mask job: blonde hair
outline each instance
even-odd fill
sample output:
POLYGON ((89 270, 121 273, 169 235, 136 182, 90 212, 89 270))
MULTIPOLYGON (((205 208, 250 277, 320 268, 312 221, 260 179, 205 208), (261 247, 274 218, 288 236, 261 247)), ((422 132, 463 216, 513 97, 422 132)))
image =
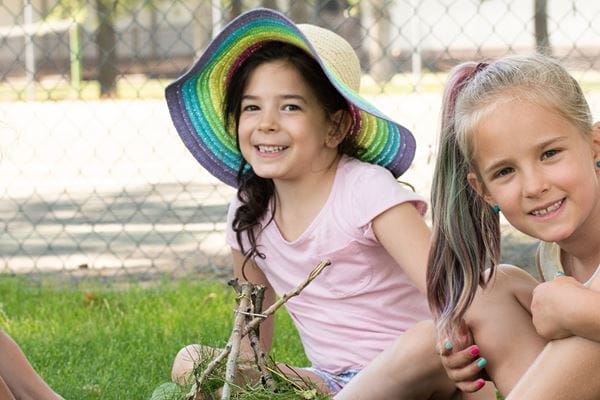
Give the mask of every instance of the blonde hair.
POLYGON ((500 102, 515 99, 527 101, 552 110, 571 123, 583 134, 591 133, 593 119, 588 104, 578 83, 557 61, 550 57, 536 54, 509 56, 498 60, 486 66, 481 73, 475 74, 472 78, 460 91, 456 99, 454 118, 454 124, 458 142, 465 153, 469 162, 473 162, 473 151, 471 137, 482 119, 495 110, 495 106, 500 102))
POLYGON ((485 116, 494 111, 498 103, 518 98, 552 110, 574 125, 584 135, 589 135, 592 129, 592 115, 578 82, 554 59, 541 55, 509 56, 490 63, 464 63, 454 68, 450 74, 445 88, 442 109, 442 120, 438 151, 432 187, 433 241, 427 270, 428 301, 437 320, 439 333, 451 338, 475 295, 478 286, 485 287, 500 259, 500 237, 499 218, 467 182, 467 173, 476 171, 472 141, 473 134, 485 116), (488 267, 491 273, 483 275, 488 267))

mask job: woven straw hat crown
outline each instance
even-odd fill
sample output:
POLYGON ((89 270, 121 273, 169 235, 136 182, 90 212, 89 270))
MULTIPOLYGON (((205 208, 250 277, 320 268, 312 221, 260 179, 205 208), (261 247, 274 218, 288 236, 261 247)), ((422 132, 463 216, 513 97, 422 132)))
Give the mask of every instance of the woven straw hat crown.
POLYGON ((311 43, 323 62, 351 89, 357 92, 359 91, 361 74, 360 62, 354 50, 346 40, 332 31, 314 25, 306 24, 299 24, 298 27, 304 34, 311 43))

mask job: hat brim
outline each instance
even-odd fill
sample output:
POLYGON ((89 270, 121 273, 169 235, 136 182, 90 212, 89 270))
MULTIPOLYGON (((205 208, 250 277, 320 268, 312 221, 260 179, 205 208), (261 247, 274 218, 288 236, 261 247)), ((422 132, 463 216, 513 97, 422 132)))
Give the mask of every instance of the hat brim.
POLYGON ((188 149, 201 165, 217 178, 230 186, 238 187, 237 177, 242 158, 236 144, 236 137, 226 129, 222 113, 222 107, 225 88, 232 69, 238 66, 248 48, 266 41, 280 41, 293 44, 305 50, 315 58, 333 85, 353 107, 355 122, 360 124, 355 132, 357 145, 364 150, 356 158, 388 168, 396 178, 407 170, 414 157, 416 145, 414 137, 409 130, 387 117, 353 90, 346 86, 320 56, 300 29, 284 15, 269 9, 258 8, 245 13, 233 20, 215 37, 201 56, 189 70, 165 89, 166 100, 174 126, 188 149))

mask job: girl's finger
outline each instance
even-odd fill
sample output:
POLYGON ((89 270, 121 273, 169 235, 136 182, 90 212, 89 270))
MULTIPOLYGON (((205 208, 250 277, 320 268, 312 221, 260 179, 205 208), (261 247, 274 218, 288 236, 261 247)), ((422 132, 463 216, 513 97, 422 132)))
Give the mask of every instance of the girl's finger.
POLYGON ((484 358, 478 358, 462 368, 458 368, 450 370, 447 370, 448 375, 455 383, 462 382, 471 382, 475 381, 482 376, 482 372, 487 364, 487 360, 484 358))
POLYGON ((485 380, 480 378, 474 381, 468 382, 460 382, 456 384, 456 387, 463 392, 471 393, 479 390, 485 386, 486 382, 485 380))
POLYGON ((463 350, 446 354, 442 353, 442 362, 444 366, 448 369, 461 369, 467 366, 473 362, 479 355, 479 348, 476 344, 468 347, 463 350))
POLYGON ((449 341, 445 341, 444 343, 440 344, 438 344, 438 348, 441 356, 445 356, 450 355, 454 347, 452 343, 449 341))

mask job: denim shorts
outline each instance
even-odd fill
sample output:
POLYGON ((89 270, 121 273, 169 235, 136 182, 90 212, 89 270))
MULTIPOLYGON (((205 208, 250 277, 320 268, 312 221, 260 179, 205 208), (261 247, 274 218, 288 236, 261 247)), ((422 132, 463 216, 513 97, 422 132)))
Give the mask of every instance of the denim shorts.
POLYGON ((316 368, 310 367, 305 368, 299 368, 312 373, 320 377, 326 383, 331 395, 334 395, 340 391, 353 377, 357 375, 360 371, 359 369, 354 369, 348 370, 336 375, 326 371, 316 368))

